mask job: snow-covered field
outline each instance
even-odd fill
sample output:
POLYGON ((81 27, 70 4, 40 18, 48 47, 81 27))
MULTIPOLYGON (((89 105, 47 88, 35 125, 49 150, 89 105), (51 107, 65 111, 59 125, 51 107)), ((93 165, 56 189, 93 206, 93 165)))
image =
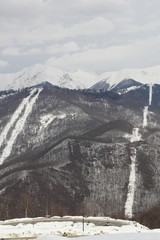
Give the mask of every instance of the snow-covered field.
POLYGON ((160 238, 160 233, 126 233, 122 234, 122 233, 120 234, 108 234, 97 236, 93 236, 79 237, 78 239, 74 237, 74 238, 63 237, 54 235, 42 236, 38 237, 37 240, 70 240, 68 239, 77 240, 159 240, 160 238))
POLYGON ((47 219, 43 218, 34 218, 16 219, 4 221, 0 221, 0 238, 15 238, 34 237, 40 240, 63 240, 71 238, 75 239, 84 240, 89 240, 93 239, 97 240, 101 239, 114 240, 119 240, 124 239, 130 240, 134 239, 139 240, 151 240, 149 239, 156 240, 160 238, 160 229, 151 230, 135 222, 122 220, 118 220, 105 217, 106 218, 98 217, 99 218, 91 217, 85 218, 84 227, 84 232, 83 229, 83 217, 73 217, 69 216, 64 218, 56 217, 47 219))

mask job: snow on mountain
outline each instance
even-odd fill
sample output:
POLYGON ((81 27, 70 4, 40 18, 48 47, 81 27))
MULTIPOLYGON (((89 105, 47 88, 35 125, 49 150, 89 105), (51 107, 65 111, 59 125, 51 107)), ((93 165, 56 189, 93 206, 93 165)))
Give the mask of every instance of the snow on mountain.
POLYGON ((23 69, 23 70, 16 73, 6 74, 0 74, 0 90, 4 90, 13 89, 15 90, 40 84, 43 82, 48 82, 52 84, 52 85, 56 85, 61 87, 73 89, 81 89, 90 88, 97 89, 110 90, 116 87, 120 88, 124 88, 128 87, 137 86, 138 88, 138 83, 147 84, 151 84, 160 83, 160 65, 148 68, 130 69, 124 69, 119 71, 111 72, 106 72, 102 74, 98 75, 94 73, 85 72, 79 69, 77 69, 71 72, 67 72, 45 65, 40 64, 36 64, 29 67, 23 69), (118 85, 122 83, 123 81, 123 87, 118 85))
POLYGON ((63 74, 63 75, 59 80, 56 85, 67 88, 74 89, 83 89, 90 88, 93 84, 97 82, 97 75, 94 73, 90 73, 82 71, 82 70, 77 69, 73 71, 68 73, 63 74))
POLYGON ((75 70, 69 74, 71 78, 76 80, 78 84, 79 82, 80 86, 83 86, 80 88, 90 88, 93 84, 97 82, 97 76, 98 78, 97 74, 93 73, 91 73, 85 72, 79 69, 77 69, 75 70))
MULTIPOLYGON (((160 65, 157 65, 157 66, 146 68, 127 69, 119 70, 121 71, 110 72, 106 72, 98 76, 96 85, 99 84, 99 87, 104 85, 110 90, 117 86, 119 83, 125 80, 131 79, 141 83, 144 84, 159 84, 160 82, 160 65)), ((96 88, 96 86, 93 87, 96 88)))
POLYGON ((27 68, 25 68, 21 71, 16 73, 6 74, 1 74, 0 77, 0 82, 2 83, 0 89, 2 90, 13 89, 15 90, 23 88, 28 87, 39 84, 43 82, 47 81, 55 85, 63 74, 64 74, 62 70, 51 68, 47 66, 39 64, 36 65, 34 65, 27 68))
POLYGON ((70 73, 67 73, 61 70, 44 65, 40 64, 36 64, 24 69, 23 70, 16 73, 6 74, 0 74, 0 90, 4 90, 13 89, 15 90, 19 89, 36 85, 46 81, 52 84, 52 85, 56 85, 61 87, 73 89, 78 89, 87 88, 94 84, 96 81, 96 74, 95 74, 84 72, 80 70, 76 70, 70 73))
POLYGON ((35 95, 36 89, 33 89, 33 90, 28 98, 24 99, 18 109, 13 115, 10 122, 9 122, 4 130, 3 139, 1 135, 1 138, 4 140, 13 124, 15 123, 15 127, 9 139, 8 140, 6 145, 1 156, 0 164, 2 164, 4 161, 10 154, 12 150, 12 148, 16 139, 20 133, 22 131, 28 116, 31 113, 32 109, 32 108, 38 97, 42 89, 39 89, 37 94, 34 96, 33 97, 34 93, 35 95), (22 116, 21 116, 18 121, 18 115, 19 115, 22 114, 22 116), (24 110, 23 115, 21 112, 24 110), (32 100, 31 98, 32 96, 32 100))

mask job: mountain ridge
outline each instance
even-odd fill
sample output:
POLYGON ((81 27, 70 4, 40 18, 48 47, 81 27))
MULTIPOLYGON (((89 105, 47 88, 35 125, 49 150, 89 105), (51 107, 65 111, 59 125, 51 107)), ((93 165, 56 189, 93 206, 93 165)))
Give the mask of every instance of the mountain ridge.
POLYGON ((49 82, 50 84, 71 89, 86 89, 90 88, 108 90, 113 90, 119 84, 123 81, 127 81, 131 79, 141 84, 160 84, 160 65, 155 66, 147 68, 123 69, 119 71, 106 72, 99 75, 95 73, 91 73, 87 72, 77 69, 71 72, 68 72, 58 69, 45 65, 40 64, 36 64, 26 68, 16 73, 4 74, 0 74, 0 90, 7 90, 11 89, 16 90, 40 84, 43 82, 49 82))

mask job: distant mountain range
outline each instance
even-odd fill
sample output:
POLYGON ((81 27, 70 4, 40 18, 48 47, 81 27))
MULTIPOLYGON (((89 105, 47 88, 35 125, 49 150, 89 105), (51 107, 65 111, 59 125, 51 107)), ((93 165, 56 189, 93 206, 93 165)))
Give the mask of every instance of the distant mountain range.
POLYGON ((69 73, 55 68, 50 67, 45 65, 37 64, 24 69, 21 71, 16 73, 6 74, 1 74, 0 77, 0 90, 7 90, 12 89, 16 90, 28 87, 34 86, 43 82, 48 82, 53 85, 55 85, 61 87, 72 89, 78 89, 89 88, 94 84, 97 82, 97 75, 93 73, 90 73, 84 72, 78 69, 74 71, 69 73))
POLYGON ((102 74, 98 75, 99 74, 93 73, 85 72, 79 69, 77 69, 71 72, 66 72, 46 65, 36 64, 38 65, 33 65, 20 71, 16 73, 4 74, 0 74, 0 90, 7 90, 12 89, 16 90, 28 87, 34 86, 43 82, 48 82, 53 85, 66 88, 73 89, 88 89, 88 88, 105 90, 122 89, 121 83, 126 89, 126 83, 128 86, 128 88, 135 86, 139 86, 141 84, 151 84, 160 83, 160 65, 148 68, 130 69, 126 69, 118 71, 112 72, 106 72, 102 74))

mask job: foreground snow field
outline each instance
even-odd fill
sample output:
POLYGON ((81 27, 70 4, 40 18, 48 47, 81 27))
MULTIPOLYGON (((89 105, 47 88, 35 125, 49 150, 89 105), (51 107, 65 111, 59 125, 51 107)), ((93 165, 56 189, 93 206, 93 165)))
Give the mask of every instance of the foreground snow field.
MULTIPOLYGON (((159 240, 160 238, 160 233, 122 233, 124 234, 120 233, 122 234, 109 234, 98 236, 93 236, 79 237, 78 240, 159 240)), ((68 239, 77 240, 77 238, 70 238, 53 235, 50 235, 46 236, 40 236, 36 239, 39 240, 66 240, 68 239)))
POLYGON ((144 226, 140 225, 141 224, 135 222, 109 218, 95 217, 91 217, 85 218, 84 228, 83 232, 83 217, 81 216, 77 217, 67 216, 62 218, 58 217, 53 217, 48 219, 44 218, 34 218, 16 219, 4 221, 0 221, 0 238, 16 238, 33 237, 39 240, 50 240, 69 239, 70 236, 74 239, 79 236, 78 240, 89 240, 93 239, 97 240, 99 239, 118 240, 125 239, 129 240, 136 239, 154 240, 159 239, 160 235, 160 229, 154 230, 150 230, 144 226), (96 234, 98 236, 92 236, 96 234))

